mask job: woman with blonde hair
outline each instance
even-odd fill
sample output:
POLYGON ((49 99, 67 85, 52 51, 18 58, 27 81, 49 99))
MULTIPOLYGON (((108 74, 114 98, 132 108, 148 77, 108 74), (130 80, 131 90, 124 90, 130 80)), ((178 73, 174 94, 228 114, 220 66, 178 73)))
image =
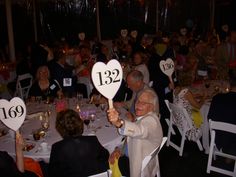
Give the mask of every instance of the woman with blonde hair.
POLYGON ((199 110, 204 102, 206 94, 205 93, 200 101, 198 101, 196 100, 194 96, 194 95, 189 88, 192 84, 193 81, 191 76, 183 72, 179 74, 178 83, 177 83, 173 93, 173 100, 174 104, 176 104, 186 109, 187 112, 189 116, 192 120, 193 126, 194 128, 187 132, 189 140, 198 140, 200 137, 202 133, 201 130, 201 126, 203 122, 203 120, 199 110))
POLYGON ((145 63, 149 62, 147 61, 148 59, 146 55, 144 53, 140 52, 136 52, 133 56, 134 70, 138 70, 139 71, 143 74, 144 78, 144 80, 143 78, 144 83, 148 85, 149 83, 149 71, 145 63))
POLYGON ((30 99, 34 101, 37 98, 35 97, 39 97, 43 100, 45 100, 51 97, 61 96, 62 94, 61 88, 59 84, 56 80, 51 80, 50 78, 50 74, 49 70, 47 66, 43 66, 39 67, 36 73, 36 79, 31 88, 29 93, 30 99))

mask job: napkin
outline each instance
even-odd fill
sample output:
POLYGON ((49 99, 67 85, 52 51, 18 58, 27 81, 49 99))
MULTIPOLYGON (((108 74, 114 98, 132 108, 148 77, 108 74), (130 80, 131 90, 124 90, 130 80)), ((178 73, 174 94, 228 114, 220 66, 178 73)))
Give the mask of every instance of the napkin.
POLYGON ((121 177, 122 175, 119 169, 118 162, 119 158, 116 158, 114 162, 114 164, 112 164, 109 162, 110 169, 112 170, 112 177, 121 177))

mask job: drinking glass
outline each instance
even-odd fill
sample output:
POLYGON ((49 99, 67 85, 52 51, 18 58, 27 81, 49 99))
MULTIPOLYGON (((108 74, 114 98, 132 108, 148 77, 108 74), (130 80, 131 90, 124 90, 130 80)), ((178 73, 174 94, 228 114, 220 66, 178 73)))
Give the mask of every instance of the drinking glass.
POLYGON ((38 104, 41 104, 42 98, 41 96, 37 96, 36 95, 35 100, 38 104))
POLYGON ((88 118, 90 119, 88 120, 91 120, 92 124, 95 120, 96 115, 94 113, 90 113, 88 118))
POLYGON ((106 104, 100 104, 100 107, 102 111, 104 111, 106 107, 106 104))
POLYGON ((100 104, 99 101, 100 103, 100 95, 95 95, 94 93, 93 98, 93 103, 94 103, 97 108, 100 104))
POLYGON ((90 120, 91 119, 86 118, 85 120, 84 118, 84 123, 87 127, 88 131, 90 127, 89 128, 90 120))
POLYGON ((206 79, 204 79, 204 84, 206 89, 208 89, 210 86, 210 80, 206 79))
POLYGON ((49 120, 49 114, 47 111, 43 116, 41 122, 41 126, 44 131, 47 131, 48 130, 50 125, 49 120))
POLYGON ((79 93, 77 93, 77 96, 76 94, 78 104, 81 104, 83 99, 83 94, 79 93))

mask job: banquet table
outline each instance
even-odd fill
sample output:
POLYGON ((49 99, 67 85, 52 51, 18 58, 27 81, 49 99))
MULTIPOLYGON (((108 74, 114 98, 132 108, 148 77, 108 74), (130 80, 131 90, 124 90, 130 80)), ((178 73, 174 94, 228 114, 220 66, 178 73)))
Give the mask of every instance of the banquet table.
MULTIPOLYGON (((32 158, 36 160, 43 160, 48 162, 50 155, 51 146, 56 142, 61 140, 62 138, 56 130, 55 125, 56 117, 55 104, 47 104, 42 102, 40 103, 27 103, 26 108, 27 106, 27 115, 25 120, 20 130, 22 135, 25 140, 26 144, 31 144, 36 146, 33 149, 28 151, 24 151, 24 156, 32 158), (50 112, 50 126, 48 131, 46 131, 46 135, 39 140, 38 141, 34 140, 32 132, 36 129, 40 129, 41 125, 40 115, 44 114, 46 110, 50 112), (47 141, 48 145, 48 151, 43 153, 40 144, 47 141)), ((90 128, 84 127, 84 131, 83 135, 88 136, 96 136, 101 144, 111 153, 115 147, 121 145, 122 136, 119 135, 115 127, 110 124, 107 120, 106 111, 101 109, 100 107, 97 107, 93 104, 89 104, 84 100, 79 104, 79 108, 81 112, 91 112, 95 114, 95 118, 94 122, 90 122, 90 128)), ((11 130, 4 136, 0 137, 0 151, 7 151, 10 155, 15 156, 15 150, 14 139, 11 130)), ((78 111, 78 102, 75 97, 71 99, 68 99, 68 104, 69 108, 73 109, 78 111)), ((121 114, 125 114, 125 110, 120 110, 121 114)), ((1 124, 2 129, 5 127, 1 124)))

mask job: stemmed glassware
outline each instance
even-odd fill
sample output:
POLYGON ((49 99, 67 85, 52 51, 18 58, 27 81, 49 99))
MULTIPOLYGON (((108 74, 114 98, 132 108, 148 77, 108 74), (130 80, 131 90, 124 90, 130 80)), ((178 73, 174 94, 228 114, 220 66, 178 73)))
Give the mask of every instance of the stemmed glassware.
POLYGON ((104 111, 106 107, 106 104, 100 104, 100 107, 102 111, 104 111))
POLYGON ((45 131, 47 131, 48 130, 50 125, 49 118, 50 114, 49 116, 50 113, 48 111, 46 112, 45 113, 42 117, 41 124, 42 129, 45 131))
POLYGON ((88 113, 86 112, 81 112, 79 113, 80 115, 81 120, 82 119, 84 123, 87 127, 88 131, 90 127, 89 128, 90 120, 88 117, 88 113))
POLYGON ((85 120, 84 118, 84 123, 87 127, 88 131, 90 128, 89 123, 90 125, 90 119, 86 118, 85 120))
POLYGON ((76 96, 77 98, 78 105, 81 105, 83 98, 83 94, 79 93, 78 92, 76 96))

